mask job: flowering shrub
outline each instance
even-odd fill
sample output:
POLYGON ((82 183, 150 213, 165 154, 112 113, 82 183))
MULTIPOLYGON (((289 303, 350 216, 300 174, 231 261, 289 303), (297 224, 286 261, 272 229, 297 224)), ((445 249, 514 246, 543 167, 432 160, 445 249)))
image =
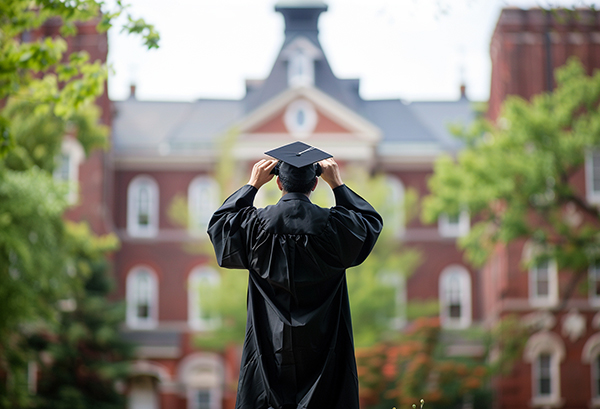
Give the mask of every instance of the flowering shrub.
POLYGON ((373 347, 357 350, 357 360, 361 398, 364 407, 373 408, 388 408, 392 405, 399 407, 409 407, 413 402, 426 400, 429 407, 438 407, 451 405, 462 401, 465 396, 481 395, 484 389, 484 381, 489 372, 484 365, 473 360, 444 357, 443 346, 440 342, 440 327, 438 318, 422 318, 413 322, 400 339, 393 342, 383 342, 373 347))

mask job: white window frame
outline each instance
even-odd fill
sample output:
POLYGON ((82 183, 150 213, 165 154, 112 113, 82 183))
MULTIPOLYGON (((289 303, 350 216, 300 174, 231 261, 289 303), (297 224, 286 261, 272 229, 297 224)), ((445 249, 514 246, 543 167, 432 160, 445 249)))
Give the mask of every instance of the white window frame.
POLYGON ((198 236, 206 236, 206 232, 211 216, 218 208, 220 204, 220 188, 216 180, 211 177, 205 176, 199 176, 193 179, 188 188, 188 202, 189 230, 191 234, 198 236))
POLYGON ((154 270, 147 266, 137 266, 130 270, 127 276, 126 283, 126 318, 128 327, 135 329, 153 329, 157 327, 158 323, 158 301, 159 297, 158 286, 158 277, 154 270), (145 297, 149 298, 148 307, 148 317, 143 319, 139 317, 137 312, 138 308, 140 290, 138 287, 138 277, 142 274, 147 274, 149 279, 148 287, 147 291, 150 293, 145 297))
POLYGON ((389 202, 392 206, 390 215, 386 221, 387 228, 391 228, 394 233, 397 237, 401 237, 405 234, 406 230, 405 192, 404 183, 397 177, 393 176, 388 176, 386 179, 389 190, 388 194, 389 202))
POLYGON ((130 389, 127 398, 127 409, 160 409, 160 402, 159 393, 156 387, 152 381, 152 377, 147 375, 140 375, 130 378, 130 389), (145 388, 139 388, 140 381, 144 381, 142 384, 145 388), (138 383, 137 387, 133 387, 137 383, 138 383))
POLYGON ((600 369, 596 363, 600 358, 600 333, 596 333, 588 338, 582 350, 582 362, 590 365, 590 380, 591 400, 590 407, 600 407, 600 369))
POLYGON ((60 154, 55 160, 56 164, 53 175, 56 180, 62 181, 68 183, 67 202, 71 205, 75 204, 78 200, 79 192, 79 169, 81 164, 85 158, 85 153, 82 146, 77 139, 68 135, 62 140, 60 154), (68 158, 67 173, 65 178, 62 171, 63 170, 63 157, 68 158))
MULTIPOLYGON (((596 204, 600 204, 600 190, 594 191, 594 156, 597 155, 600 161, 600 149, 590 149, 586 152, 585 163, 585 177, 586 195, 588 203, 596 204)), ((600 181, 598 181, 597 185, 600 185, 600 181)))
POLYGON ((288 84, 290 88, 305 87, 314 86, 314 60, 308 55, 307 51, 300 47, 295 49, 289 58, 288 63, 288 84))
POLYGON ((527 342, 524 352, 524 357, 525 361, 531 364, 531 389, 532 393, 531 404, 534 407, 546 406, 547 407, 559 407, 564 403, 561 397, 561 392, 560 388, 561 380, 560 365, 565 356, 565 348, 564 343, 558 335, 549 331, 544 331, 534 334, 527 342), (539 384, 539 374, 538 365, 539 359, 542 354, 547 354, 551 356, 550 369, 551 393, 548 395, 541 395, 538 388, 539 384))
POLYGON ((205 353, 195 353, 189 355, 182 360, 178 369, 178 377, 185 391, 185 395, 187 398, 187 409, 199 409, 196 398, 199 391, 208 391, 210 394, 210 409, 222 409, 223 394, 225 382, 225 374, 223 362, 221 358, 215 354, 205 353), (197 370, 199 367, 203 369, 199 373, 197 370))
POLYGON ((440 321, 443 328, 450 329, 464 329, 469 327, 472 322, 472 288, 471 277, 467 269, 459 265, 452 265, 445 268, 440 275, 439 280, 440 321), (449 285, 452 278, 457 280, 460 303, 460 318, 451 317, 448 311, 450 303, 449 290, 449 285))
POLYGON ((159 190, 158 185, 152 177, 145 175, 139 175, 132 179, 128 186, 127 203, 127 232, 130 236, 137 237, 154 237, 158 234, 159 226, 159 190), (138 205, 140 189, 145 186, 148 190, 148 225, 139 225, 139 210, 138 205))
POLYGON ((548 276, 548 295, 544 296, 537 295, 537 282, 539 270, 539 263, 532 263, 529 269, 529 277, 528 281, 529 287, 529 302, 532 307, 537 307, 542 308, 555 306, 558 302, 558 278, 557 265, 554 259, 549 259, 547 268, 548 276))
POLYGON ((405 327, 407 320, 407 313, 406 309, 407 305, 406 278, 404 274, 398 271, 388 271, 381 274, 380 278, 383 284, 391 287, 395 290, 394 309, 394 315, 391 320, 390 325, 392 329, 399 330, 405 327))
POLYGON ((468 211, 462 210, 458 216, 458 221, 455 223, 451 223, 448 213, 443 213, 439 215, 438 222, 438 229, 440 236, 445 237, 451 237, 451 238, 464 236, 468 234, 470 230, 470 216, 468 211))
POLYGON ((221 278, 219 274, 212 268, 205 266, 198 266, 192 270, 188 278, 188 323, 191 329, 198 331, 208 331, 213 330, 218 327, 221 323, 220 317, 204 318, 201 316, 200 297, 200 286, 202 281, 208 281, 211 285, 216 287, 220 284, 221 278))
POLYGON ((588 284, 589 288, 588 295, 589 301, 592 306, 599 307, 600 305, 600 293, 596 293, 595 289, 600 287, 600 263, 596 262, 591 264, 588 271, 588 284))
POLYGON ((311 102, 305 99, 297 99, 288 105, 284 114, 284 123, 289 132, 295 137, 301 139, 309 136, 315 130, 318 120, 318 116, 316 110, 311 102), (302 124, 298 123, 297 118, 301 111, 304 117, 302 124))

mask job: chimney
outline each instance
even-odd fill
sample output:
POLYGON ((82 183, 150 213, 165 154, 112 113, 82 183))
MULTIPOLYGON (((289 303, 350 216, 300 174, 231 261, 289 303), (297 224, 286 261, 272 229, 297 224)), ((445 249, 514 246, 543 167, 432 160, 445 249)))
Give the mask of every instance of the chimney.
POLYGON ((467 99, 466 92, 466 86, 464 83, 460 85, 460 99, 467 99))
POLYGON ((131 84, 130 87, 130 94, 129 99, 136 99, 136 86, 135 84, 131 84))

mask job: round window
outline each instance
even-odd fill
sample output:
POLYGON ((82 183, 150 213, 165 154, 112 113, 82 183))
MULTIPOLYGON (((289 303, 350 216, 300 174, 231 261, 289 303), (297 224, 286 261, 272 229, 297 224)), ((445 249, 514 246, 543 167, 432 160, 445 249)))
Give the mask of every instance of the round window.
POLYGON ((318 119, 316 111, 312 104, 308 100, 297 100, 288 105, 286 110, 284 119, 286 127, 291 134, 299 138, 306 137, 310 135, 315 129, 318 119))

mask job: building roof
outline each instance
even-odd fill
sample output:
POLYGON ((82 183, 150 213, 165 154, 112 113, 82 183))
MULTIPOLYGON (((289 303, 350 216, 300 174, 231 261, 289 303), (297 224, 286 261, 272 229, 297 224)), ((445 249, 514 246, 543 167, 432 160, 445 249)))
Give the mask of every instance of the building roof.
POLYGON ((458 122, 471 122, 474 116, 471 104, 464 96, 456 101, 434 101, 406 103, 399 99, 389 100, 363 100, 359 93, 359 79, 339 79, 334 75, 318 39, 318 17, 327 7, 320 1, 284 0, 276 4, 276 10, 282 13, 286 20, 285 40, 267 79, 247 81, 247 94, 242 100, 225 100, 203 99, 192 102, 143 102, 133 98, 115 103, 117 114, 113 123, 113 140, 116 153, 139 155, 188 155, 214 146, 214 142, 236 124, 291 88, 288 82, 288 63, 291 53, 300 46, 310 54, 314 65, 314 76, 313 87, 337 101, 382 131, 381 144, 411 144, 436 145, 440 150, 455 151, 461 144, 449 133, 448 124, 458 122))

